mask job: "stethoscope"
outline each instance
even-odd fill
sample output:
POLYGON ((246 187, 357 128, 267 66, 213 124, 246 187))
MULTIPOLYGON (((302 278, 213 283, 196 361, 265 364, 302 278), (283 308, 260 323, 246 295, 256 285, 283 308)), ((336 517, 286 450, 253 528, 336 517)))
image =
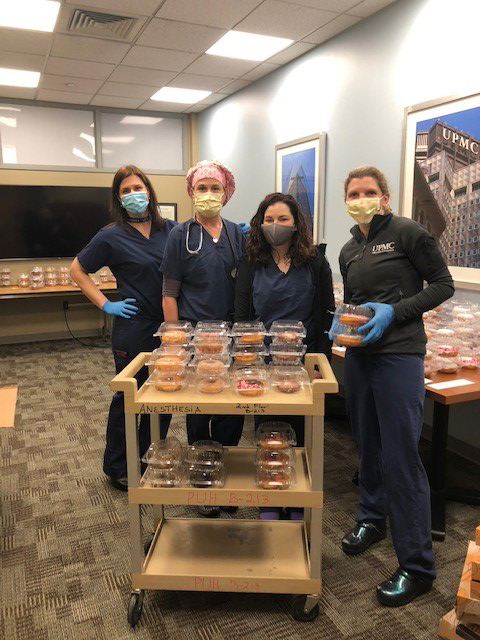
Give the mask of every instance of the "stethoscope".
MULTIPOLYGON (((199 221, 195 218, 192 219, 187 222, 185 242, 186 250, 190 255, 198 255, 203 245, 203 227, 199 221), (189 245, 190 243, 190 230, 193 223, 199 224, 200 230, 200 236, 197 249, 191 249, 189 245)), ((225 231, 234 259, 234 267, 231 272, 232 278, 235 278, 238 272, 238 267, 239 261, 237 252, 234 244, 231 239, 227 226, 223 221, 223 228, 225 231)))

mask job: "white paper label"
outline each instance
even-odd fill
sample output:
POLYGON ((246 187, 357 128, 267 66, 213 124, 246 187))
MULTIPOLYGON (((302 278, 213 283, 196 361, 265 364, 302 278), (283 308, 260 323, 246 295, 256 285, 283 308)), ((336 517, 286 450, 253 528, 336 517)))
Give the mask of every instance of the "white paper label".
POLYGON ((466 379, 459 379, 457 380, 449 381, 432 384, 429 385, 431 389, 441 390, 444 389, 474 384, 474 382, 466 379))
POLYGON ((335 347, 334 349, 339 352, 344 352, 346 351, 346 347, 335 347))
POLYGON ((424 384, 426 385, 432 382, 431 379, 425 378, 424 380, 424 384))

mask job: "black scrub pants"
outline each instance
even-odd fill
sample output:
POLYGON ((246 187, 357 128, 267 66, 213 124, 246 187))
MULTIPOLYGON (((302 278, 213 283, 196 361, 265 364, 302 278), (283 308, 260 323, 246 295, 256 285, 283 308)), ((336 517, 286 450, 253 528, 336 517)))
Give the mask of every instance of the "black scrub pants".
POLYGON ((186 420, 188 443, 191 444, 199 440, 214 440, 225 446, 234 446, 238 445, 243 429, 244 415, 192 415, 190 414, 186 416, 186 420))
MULTIPOLYGON (((141 351, 151 351, 159 346, 159 339, 152 336, 157 330, 161 320, 154 320, 135 316, 130 319, 126 319, 116 316, 113 321, 111 339, 116 371, 117 375, 141 351)), ((109 412, 106 435, 106 446, 104 456, 103 470, 109 477, 122 478, 127 476, 125 431, 124 396, 123 392, 116 392, 113 396, 109 412)), ((142 457, 150 444, 150 417, 143 414, 140 418, 139 430, 140 452, 140 457, 142 457)), ((171 415, 161 415, 161 437, 165 439, 171 419, 171 415)), ((148 376, 145 368, 136 377, 140 386, 148 376)))
POLYGON ((432 548, 431 526, 430 489, 426 472, 418 452, 418 446, 423 424, 423 411, 425 394, 423 356, 416 354, 363 354, 358 349, 347 349, 345 363, 345 387, 347 406, 359 456, 359 475, 360 505, 356 518, 357 522, 368 521, 384 523, 388 515, 394 545, 400 567, 410 572, 435 579, 435 566, 432 548))

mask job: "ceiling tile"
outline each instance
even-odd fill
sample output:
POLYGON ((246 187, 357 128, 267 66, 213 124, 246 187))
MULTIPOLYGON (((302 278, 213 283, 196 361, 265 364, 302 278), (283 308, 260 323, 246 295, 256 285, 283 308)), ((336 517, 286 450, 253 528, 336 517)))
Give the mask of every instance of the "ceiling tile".
POLYGON ((261 4, 262 0, 203 0, 200 2, 197 0, 167 0, 156 15, 161 18, 214 27, 229 29, 236 25, 239 21, 246 17, 251 11, 261 4))
POLYGON ((76 78, 77 77, 55 75, 43 74, 40 79, 39 88, 78 93, 87 93, 94 94, 102 85, 102 81, 90 79, 76 78), (67 84, 73 84, 74 86, 68 88, 67 84))
POLYGON ((4 86, 0 86, 0 102, 2 98, 35 99, 36 88, 10 87, 4 86))
POLYGON ((328 24, 315 31, 306 37, 304 40, 309 43, 319 44, 325 41, 350 27, 360 21, 360 18, 344 14, 340 16, 328 24))
POLYGON ((190 107, 183 112, 185 113, 198 112, 211 106, 227 98, 227 94, 220 94, 212 94, 203 100, 190 107))
POLYGON ((185 69, 185 73, 190 73, 202 75, 208 75, 235 79, 251 70, 259 63, 255 61, 242 60, 205 54, 198 59, 185 69))
POLYGON ((291 3, 313 8, 327 10, 336 12, 341 13, 347 11, 351 8, 358 4, 360 0, 289 0, 291 3))
POLYGON ((241 79, 244 80, 255 81, 264 76, 278 69, 281 65, 272 64, 267 62, 261 64, 250 72, 245 74, 241 79))
POLYGON ((180 74, 169 83, 169 86, 191 89, 195 89, 211 91, 216 91, 230 82, 233 78, 220 78, 212 76, 208 76, 189 74, 180 74))
POLYGON ((347 12, 350 14, 361 17, 367 17, 396 1, 397 0, 365 0, 347 12))
POLYGON ((66 0, 67 4, 72 4, 93 9, 107 10, 117 15, 123 12, 130 13, 134 12, 139 15, 150 16, 157 10, 159 4, 159 0, 135 0, 133 3, 132 0, 66 0))
POLYGON ((0 51, 0 67, 14 69, 18 69, 41 72, 43 69, 45 63, 46 57, 42 55, 20 53, 0 51))
POLYGON ((148 25, 137 41, 137 44, 151 46, 156 46, 160 44, 162 48, 192 52, 202 53, 220 39, 226 32, 225 30, 173 21, 158 19, 154 19, 148 25))
POLYGON ((238 91, 251 84, 251 81, 245 80, 236 80, 231 83, 223 87, 219 91, 219 93, 229 95, 234 93, 238 91))
POLYGON ((305 7, 278 0, 266 0, 244 20, 235 26, 235 30, 293 39, 301 39, 314 29, 323 26, 338 15, 338 13, 305 7))
POLYGON ((199 54, 180 51, 176 51, 169 49, 162 49, 136 45, 135 44, 122 61, 123 65, 148 69, 154 69, 170 71, 181 71, 195 60, 199 54))
POLYGON ((268 62, 282 65, 287 63, 303 54, 311 49, 315 47, 315 45, 304 42, 298 42, 293 44, 286 49, 268 59, 268 62))
POLYGON ((50 55, 58 57, 117 64, 120 62, 129 49, 129 44, 104 40, 97 38, 60 34, 56 34, 54 40, 50 55))
POLYGON ((8 51, 44 55, 48 54, 53 38, 53 34, 47 33, 5 28, 0 28, 0 50, 8 51))
POLYGON ((149 100, 141 105, 141 109, 144 110, 144 109, 149 110, 160 112, 164 111, 167 112, 175 112, 180 113, 185 110, 185 104, 178 103, 164 102, 149 100))
POLYGON ((96 106, 110 107, 121 108, 136 109, 138 107, 144 102, 144 98, 132 98, 113 96, 100 95, 96 95, 90 102, 91 105, 96 106))
POLYGON ((77 104, 88 104, 92 97, 92 95, 87 93, 79 93, 64 91, 60 91, 44 89, 39 89, 36 98, 38 100, 77 104))
POLYGON ((107 79, 115 68, 115 65, 96 62, 85 61, 63 58, 49 57, 45 70, 46 73, 58 75, 69 75, 75 77, 102 80, 107 79))
POLYGON ((151 97, 155 92, 155 88, 150 86, 134 85, 123 83, 112 82, 108 81, 101 88, 98 94, 104 95, 134 98, 140 98, 145 100, 151 97))
POLYGON ((110 77, 109 80, 116 82, 120 82, 132 84, 148 85, 159 88, 165 85, 176 76, 176 72, 145 69, 137 67, 119 66, 115 70, 110 77))

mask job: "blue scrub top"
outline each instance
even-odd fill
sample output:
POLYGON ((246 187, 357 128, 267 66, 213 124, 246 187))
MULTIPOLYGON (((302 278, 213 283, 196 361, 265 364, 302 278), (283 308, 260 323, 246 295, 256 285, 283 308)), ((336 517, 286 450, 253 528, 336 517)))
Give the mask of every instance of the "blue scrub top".
POLYGON ((181 282, 180 294, 177 301, 180 320, 189 320, 195 323, 202 320, 215 319, 227 320, 232 318, 234 309, 235 280, 232 274, 243 254, 244 239, 241 227, 233 222, 223 219, 223 227, 218 242, 214 242, 210 233, 193 219, 178 225, 170 235, 167 243, 162 269, 165 275, 181 282), (187 228, 190 228, 189 239, 189 248, 193 251, 199 249, 200 235, 203 229, 203 243, 199 253, 191 254, 186 249, 187 228))
POLYGON ((312 273, 307 264, 297 268, 291 266, 286 274, 282 272, 271 257, 268 265, 256 266, 253 282, 253 304, 257 319, 263 321, 268 331, 274 320, 291 320, 303 322, 307 330, 307 350, 312 351, 315 342, 313 320, 314 287, 312 273))
POLYGON ((131 225, 127 223, 126 230, 115 224, 102 228, 80 252, 77 256, 79 263, 87 273, 92 273, 105 266, 110 268, 117 281, 117 286, 123 298, 131 297, 136 299, 139 310, 135 317, 163 320, 162 299, 162 282, 163 278, 161 268, 167 239, 171 230, 178 224, 174 221, 166 219, 161 229, 152 229, 148 239, 131 225))

